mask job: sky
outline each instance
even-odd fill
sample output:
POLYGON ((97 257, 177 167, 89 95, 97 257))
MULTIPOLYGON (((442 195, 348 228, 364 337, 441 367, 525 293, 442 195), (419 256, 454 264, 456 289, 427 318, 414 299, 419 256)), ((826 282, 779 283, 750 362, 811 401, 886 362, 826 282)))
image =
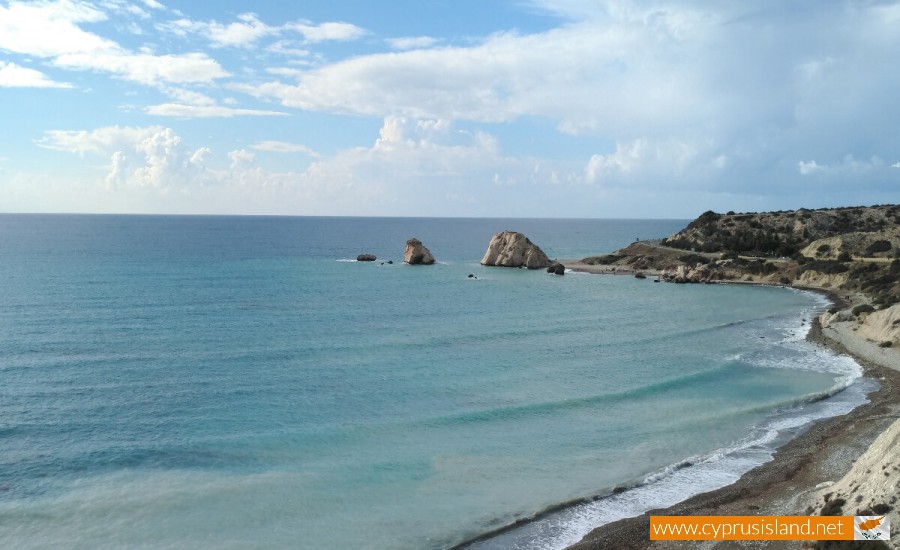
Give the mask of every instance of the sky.
POLYGON ((692 218, 707 210, 761 211, 897 203, 900 193, 900 1, 739 0, 456 0, 204 1, 120 0, 0 1, 0 212, 54 212, 367 216, 692 218))

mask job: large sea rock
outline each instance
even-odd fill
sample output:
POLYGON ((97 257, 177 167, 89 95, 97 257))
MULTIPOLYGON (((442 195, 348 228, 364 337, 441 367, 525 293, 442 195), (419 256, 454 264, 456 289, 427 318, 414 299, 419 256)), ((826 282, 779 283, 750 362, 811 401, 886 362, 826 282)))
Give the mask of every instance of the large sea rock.
POLYGON ((413 237, 406 242, 404 253, 404 260, 407 264, 416 265, 430 265, 435 263, 435 259, 434 257, 427 247, 425 247, 421 241, 413 237))
POLYGON ((547 268, 553 263, 541 249, 527 238, 524 234, 511 231, 505 231, 494 235, 480 264, 487 266, 518 267, 525 267, 531 269, 547 268))

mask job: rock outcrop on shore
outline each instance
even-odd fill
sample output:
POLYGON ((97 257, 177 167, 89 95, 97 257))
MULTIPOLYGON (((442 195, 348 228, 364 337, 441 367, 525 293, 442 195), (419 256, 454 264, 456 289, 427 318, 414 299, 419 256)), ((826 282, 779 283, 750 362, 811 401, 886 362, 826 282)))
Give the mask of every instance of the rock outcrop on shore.
POLYGON ((860 336, 877 343, 886 347, 900 346, 900 304, 896 304, 889 308, 873 312, 866 314, 862 317, 858 331, 860 336))
POLYGON ((660 271, 659 275, 660 279, 664 281, 678 283, 708 283, 722 279, 722 275, 719 271, 711 269, 706 265, 699 265, 692 267, 684 265, 680 265, 672 269, 660 271))
POLYGON ((834 483, 825 482, 823 487, 816 492, 813 509, 821 515, 858 515, 888 518, 892 528, 900 523, 900 508, 896 499, 900 491, 900 467, 897 463, 897 458, 900 454, 900 421, 895 421, 891 426, 879 435, 866 452, 858 458, 849 472, 841 479, 834 483))
POLYGON ((430 265, 435 263, 435 258, 427 247, 418 239, 412 238, 406 242, 404 253, 404 262, 411 265, 430 265))
POLYGON ((541 249, 527 238, 524 234, 512 231, 504 231, 494 235, 480 264, 487 266, 516 267, 525 267, 531 269, 537 269, 549 267, 553 263, 541 249))

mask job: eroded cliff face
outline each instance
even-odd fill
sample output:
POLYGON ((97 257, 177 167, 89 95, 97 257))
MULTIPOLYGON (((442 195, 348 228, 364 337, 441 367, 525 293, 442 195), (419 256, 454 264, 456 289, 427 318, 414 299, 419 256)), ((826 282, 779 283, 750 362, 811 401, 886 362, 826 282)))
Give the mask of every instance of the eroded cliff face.
POLYGON ((553 263, 540 248, 529 240, 524 234, 512 231, 504 231, 494 235, 480 264, 487 266, 516 267, 525 267, 531 269, 547 268, 553 263))
POLYGON ((888 308, 866 314, 861 320, 858 333, 865 338, 877 343, 891 342, 893 346, 900 345, 900 304, 896 304, 888 308))
POLYGON ((427 247, 419 240, 415 238, 407 240, 404 251, 404 262, 411 265, 430 265, 435 263, 435 258, 427 247))

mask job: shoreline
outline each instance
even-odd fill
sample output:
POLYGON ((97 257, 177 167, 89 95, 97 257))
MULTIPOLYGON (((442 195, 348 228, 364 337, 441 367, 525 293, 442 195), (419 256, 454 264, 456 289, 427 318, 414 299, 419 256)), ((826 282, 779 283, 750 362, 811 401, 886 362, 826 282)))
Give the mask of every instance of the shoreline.
MULTIPOLYGON (((623 519, 594 528, 577 543, 565 550, 599 550, 609 548, 637 549, 678 548, 723 548, 763 546, 770 548, 809 548, 809 541, 707 541, 649 541, 649 515, 816 515, 815 504, 823 485, 837 482, 850 472, 857 459, 865 454, 874 441, 900 420, 900 354, 879 347, 856 335, 846 323, 823 329, 817 315, 805 339, 839 354, 852 357, 863 367, 863 376, 878 381, 879 387, 867 395, 868 401, 846 414, 819 420, 778 449, 771 460, 747 472, 732 484, 694 496, 667 508, 650 510, 639 516, 623 519)), ((804 287, 788 287, 824 294, 835 307, 847 310, 855 301, 828 289, 804 287)), ((565 265, 575 271, 599 274, 617 274, 599 267, 578 263, 565 265)), ((848 516, 858 509, 851 503, 843 513, 848 516)), ((896 533, 893 547, 898 549, 896 533)))

